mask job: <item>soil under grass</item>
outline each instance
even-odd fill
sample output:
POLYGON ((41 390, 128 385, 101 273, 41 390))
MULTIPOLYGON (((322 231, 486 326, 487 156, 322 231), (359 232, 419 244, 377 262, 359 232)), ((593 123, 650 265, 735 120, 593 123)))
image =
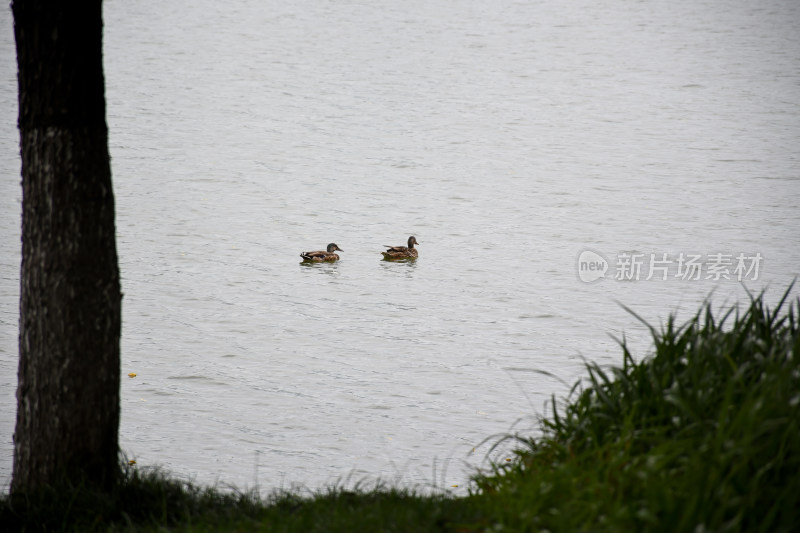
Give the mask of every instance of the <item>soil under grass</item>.
POLYGON ((266 497, 198 487, 172 479, 165 473, 126 465, 119 485, 110 494, 74 487, 0 498, 0 530, 5 531, 265 531, 273 532, 430 531, 464 532, 493 531, 647 531, 679 532, 733 531, 791 532, 800 530, 800 300, 788 301, 791 286, 780 303, 770 310, 759 295, 745 309, 731 308, 717 318, 709 305, 683 326, 671 319, 660 329, 651 328, 655 347, 647 357, 635 359, 622 342, 622 366, 605 370, 588 362, 586 379, 576 384, 567 400, 553 401, 552 415, 541 419, 542 437, 508 436, 518 447, 514 459, 476 475, 469 496, 433 495, 379 485, 367 488, 331 488, 306 497, 284 491, 266 497))

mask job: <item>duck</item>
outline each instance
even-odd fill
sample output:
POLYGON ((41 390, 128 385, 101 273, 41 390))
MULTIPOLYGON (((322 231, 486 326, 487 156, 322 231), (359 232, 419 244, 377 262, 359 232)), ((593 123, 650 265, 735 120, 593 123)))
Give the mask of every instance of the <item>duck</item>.
POLYGON ((397 259, 418 258, 418 251, 414 247, 415 244, 419 244, 414 236, 410 236, 408 240, 408 246, 386 246, 388 249, 382 253, 383 257, 388 260, 397 259))
POLYGON ((336 251, 344 251, 334 243, 329 243, 326 251, 322 251, 302 252, 300 255, 304 261, 319 262, 334 262, 339 260, 340 258, 338 254, 334 253, 336 251))

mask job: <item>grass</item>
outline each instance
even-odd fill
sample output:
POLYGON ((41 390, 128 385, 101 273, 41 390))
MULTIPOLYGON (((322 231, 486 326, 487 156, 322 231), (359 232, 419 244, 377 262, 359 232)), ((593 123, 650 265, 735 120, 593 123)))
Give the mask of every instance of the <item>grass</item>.
POLYGON ((200 488, 190 483, 177 481, 164 472, 157 470, 126 468, 123 478, 115 492, 105 493, 79 486, 43 491, 33 495, 7 497, 0 504, 0 531, 67 531, 74 532, 107 531, 266 531, 272 532, 427 531, 442 530, 451 518, 460 515, 458 500, 441 495, 422 495, 409 490, 391 488, 379 484, 370 488, 358 487, 351 490, 333 487, 305 497, 291 492, 275 492, 264 500, 256 493, 233 493, 212 488, 200 488))
POLYGON ((670 319, 658 330, 651 327, 654 351, 637 362, 621 340, 622 366, 608 369, 587 362, 587 378, 575 385, 565 401, 552 400, 552 415, 540 419, 541 437, 506 436, 496 446, 512 441, 517 450, 513 460, 476 474, 469 496, 429 495, 380 485, 353 489, 331 488, 305 497, 285 491, 266 497, 201 488, 170 479, 165 473, 126 467, 122 482, 112 494, 100 494, 78 487, 47 494, 0 498, 0 524, 4 531, 339 531, 665 531, 787 532, 800 530, 800 336, 799 301, 789 301, 790 287, 779 304, 770 310, 759 295, 742 312, 734 306, 717 317, 709 304, 683 326, 670 319))
POLYGON ((659 332, 651 327, 655 353, 637 364, 622 341, 623 365, 607 371, 589 362, 586 387, 575 386, 568 402, 559 407, 553 399, 553 416, 542 420, 543 439, 520 439, 516 461, 478 478, 479 496, 474 500, 498 521, 513 530, 546 529, 557 531, 790 531, 800 528, 800 327, 797 302, 787 307, 788 290, 774 310, 768 309, 760 296, 742 313, 733 307, 716 319, 710 305, 680 328, 671 318, 659 332))

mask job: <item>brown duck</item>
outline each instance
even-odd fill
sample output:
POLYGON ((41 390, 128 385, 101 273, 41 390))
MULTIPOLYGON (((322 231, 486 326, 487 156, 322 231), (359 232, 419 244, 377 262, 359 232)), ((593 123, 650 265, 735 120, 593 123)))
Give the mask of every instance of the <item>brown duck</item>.
POLYGON ((330 243, 327 247, 327 251, 322 251, 302 252, 300 255, 304 261, 317 262, 334 262, 339 260, 340 258, 338 254, 334 253, 336 251, 344 251, 334 243, 330 243))
POLYGON ((419 244, 414 236, 410 236, 408 240, 408 246, 396 246, 392 247, 384 245, 388 248, 385 252, 381 252, 384 258, 388 260, 396 259, 417 258, 418 256, 418 251, 414 247, 415 244, 419 244))

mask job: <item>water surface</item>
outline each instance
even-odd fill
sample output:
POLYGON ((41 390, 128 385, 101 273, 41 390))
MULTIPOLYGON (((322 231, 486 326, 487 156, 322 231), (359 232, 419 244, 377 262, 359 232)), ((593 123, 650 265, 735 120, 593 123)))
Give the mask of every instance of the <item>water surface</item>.
MULTIPOLYGON (((622 302, 656 325, 673 311, 689 316, 713 290, 715 303, 737 301, 768 286, 771 301, 798 275, 800 96, 800 6, 794 1, 746 1, 394 2, 113 2, 104 2, 106 92, 124 300, 121 445, 141 465, 158 465, 200 482, 271 488, 379 478, 406 485, 465 486, 471 469, 483 463, 491 434, 530 429, 550 394, 562 395, 582 373, 583 358, 607 365, 621 361, 612 335, 625 336, 641 357, 649 344, 646 329, 617 304, 622 302), (668 279, 614 280, 619 254, 680 255, 762 255, 758 278, 681 280, 671 264, 668 279), (380 262, 381 246, 403 244, 411 233, 419 240, 420 259, 413 263, 380 262), (578 256, 591 248, 610 264, 605 278, 586 284, 579 278, 578 256), (333 242, 345 250, 337 264, 301 266, 299 253, 333 242)), ((10 11, 0 11, 0 149, 3 180, 0 184, 0 483, 10 481, 16 386, 20 202, 15 60, 10 11)))

